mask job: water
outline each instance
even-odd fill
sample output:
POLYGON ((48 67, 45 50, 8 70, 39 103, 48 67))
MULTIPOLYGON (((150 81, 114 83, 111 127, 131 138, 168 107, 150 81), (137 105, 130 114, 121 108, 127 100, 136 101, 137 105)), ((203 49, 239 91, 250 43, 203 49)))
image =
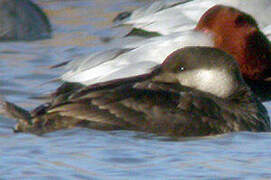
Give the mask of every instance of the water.
MULTIPOLYGON (((150 134, 127 131, 115 131, 107 132, 85 129, 64 130, 39 136, 21 133, 17 134, 12 132, 12 128, 15 124, 14 120, 1 117, 0 126, 0 179, 141 179, 267 179, 271 179, 271 133, 253 133, 247 132, 227 134, 219 136, 187 139, 172 139, 165 137, 159 137, 150 134)), ((49 16, 54 30, 53 39, 32 42, 0 43, 0 94, 7 99, 18 104, 30 109, 42 103, 42 100, 34 99, 33 97, 53 91, 60 84, 47 82, 58 77, 61 73, 61 69, 48 69, 49 66, 107 48, 101 39, 109 37, 119 37, 129 30, 129 27, 124 27, 111 29, 111 20, 119 12, 142 6, 146 2, 133 0, 35 0, 49 16)), ((266 102, 266 106, 271 113, 271 104, 266 102)))

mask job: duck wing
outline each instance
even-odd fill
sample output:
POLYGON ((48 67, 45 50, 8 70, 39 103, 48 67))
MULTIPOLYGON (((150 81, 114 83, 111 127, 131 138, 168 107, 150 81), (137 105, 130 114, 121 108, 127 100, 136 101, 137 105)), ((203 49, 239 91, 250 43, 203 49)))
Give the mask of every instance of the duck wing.
MULTIPOLYGON (((214 96, 188 88, 182 86, 178 84, 152 82, 150 77, 154 74, 146 74, 148 75, 118 80, 118 82, 111 82, 85 87, 70 93, 65 99, 46 104, 39 107, 30 113, 19 107, 11 103, 2 101, 2 108, 12 116, 18 119, 18 123, 15 130, 40 134, 62 129, 77 127, 82 127, 103 130, 134 130, 154 133, 162 135, 179 136, 197 136, 212 135, 230 132, 246 130, 253 131, 266 131, 270 126, 265 122, 269 121, 266 110, 260 103, 255 105, 255 102, 246 101, 241 105, 237 97, 235 105, 226 99, 220 99, 214 96)), ((243 97, 241 93, 238 97, 243 97)))
POLYGON ((150 83, 139 78, 137 79, 131 79, 119 82, 119 84, 113 83, 109 83, 102 86, 94 86, 85 88, 71 95, 66 101, 53 105, 45 110, 43 114, 38 114, 33 117, 34 130, 40 132, 48 132, 59 129, 75 127, 76 126, 104 130, 120 130, 118 129, 145 131, 164 135, 183 136, 199 136, 217 134, 239 130, 244 127, 236 128, 236 124, 239 120, 235 113, 215 102, 215 100, 207 96, 201 94, 195 93, 191 90, 184 90, 180 95, 180 90, 181 86, 159 83, 150 83))

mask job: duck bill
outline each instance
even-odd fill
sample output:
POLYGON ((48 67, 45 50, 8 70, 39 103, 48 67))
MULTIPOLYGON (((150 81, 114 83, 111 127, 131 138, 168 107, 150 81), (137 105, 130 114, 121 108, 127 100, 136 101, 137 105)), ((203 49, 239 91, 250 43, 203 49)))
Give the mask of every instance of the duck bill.
POLYGON ((179 83, 179 82, 175 75, 171 73, 163 73, 165 72, 161 73, 153 77, 152 80, 153 81, 165 83, 179 83))

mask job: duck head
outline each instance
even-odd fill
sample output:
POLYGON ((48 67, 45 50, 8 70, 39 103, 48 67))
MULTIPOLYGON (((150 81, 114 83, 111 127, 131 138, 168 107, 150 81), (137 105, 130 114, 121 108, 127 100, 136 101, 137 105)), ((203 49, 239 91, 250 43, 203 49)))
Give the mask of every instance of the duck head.
POLYGON ((271 76, 271 50, 270 43, 266 36, 260 31, 256 22, 251 16, 234 8, 226 6, 220 5, 216 5, 210 9, 202 16, 195 29, 195 30, 202 31, 207 33, 211 33, 214 37, 215 47, 221 49, 230 54, 237 60, 240 66, 240 69, 245 79, 256 80, 269 80, 271 76))
POLYGON ((205 92, 210 93, 218 97, 222 98, 226 98, 232 95, 238 91, 242 87, 246 87, 241 75, 238 64, 232 56, 219 49, 215 48, 207 47, 185 47, 187 48, 180 49, 170 54, 162 64, 155 68, 154 73, 153 81, 167 83, 179 83, 184 86, 205 92))

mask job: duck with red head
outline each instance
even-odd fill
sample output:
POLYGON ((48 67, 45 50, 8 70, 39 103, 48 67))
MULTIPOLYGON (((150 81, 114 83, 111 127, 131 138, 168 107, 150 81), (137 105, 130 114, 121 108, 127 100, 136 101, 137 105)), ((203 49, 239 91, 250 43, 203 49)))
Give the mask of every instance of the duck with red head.
POLYGON ((209 46, 219 48, 234 56, 240 66, 242 74, 254 93, 263 101, 271 100, 271 84, 269 80, 271 76, 270 43, 266 37, 259 29, 255 20, 250 15, 228 6, 217 5, 208 10, 201 18, 196 28, 188 33, 177 33, 165 36, 147 39, 137 43, 125 45, 117 50, 106 52, 102 52, 81 60, 75 61, 68 65, 68 71, 62 75, 61 79, 66 82, 73 83, 79 83, 83 85, 89 85, 110 80, 113 78, 123 78, 149 72, 149 68, 157 64, 162 63, 166 56, 175 50, 187 46, 209 46))
POLYGON ((251 87, 256 94, 262 99, 270 99, 271 93, 271 85, 270 81, 271 73, 271 46, 269 41, 266 36, 262 33, 258 27, 257 22, 249 15, 234 8, 220 5, 216 5, 210 9, 202 16, 195 29, 195 30, 202 31, 207 33, 211 33, 214 37, 214 46, 221 49, 230 54, 233 55, 238 62, 240 66, 241 71, 244 78, 251 87))

